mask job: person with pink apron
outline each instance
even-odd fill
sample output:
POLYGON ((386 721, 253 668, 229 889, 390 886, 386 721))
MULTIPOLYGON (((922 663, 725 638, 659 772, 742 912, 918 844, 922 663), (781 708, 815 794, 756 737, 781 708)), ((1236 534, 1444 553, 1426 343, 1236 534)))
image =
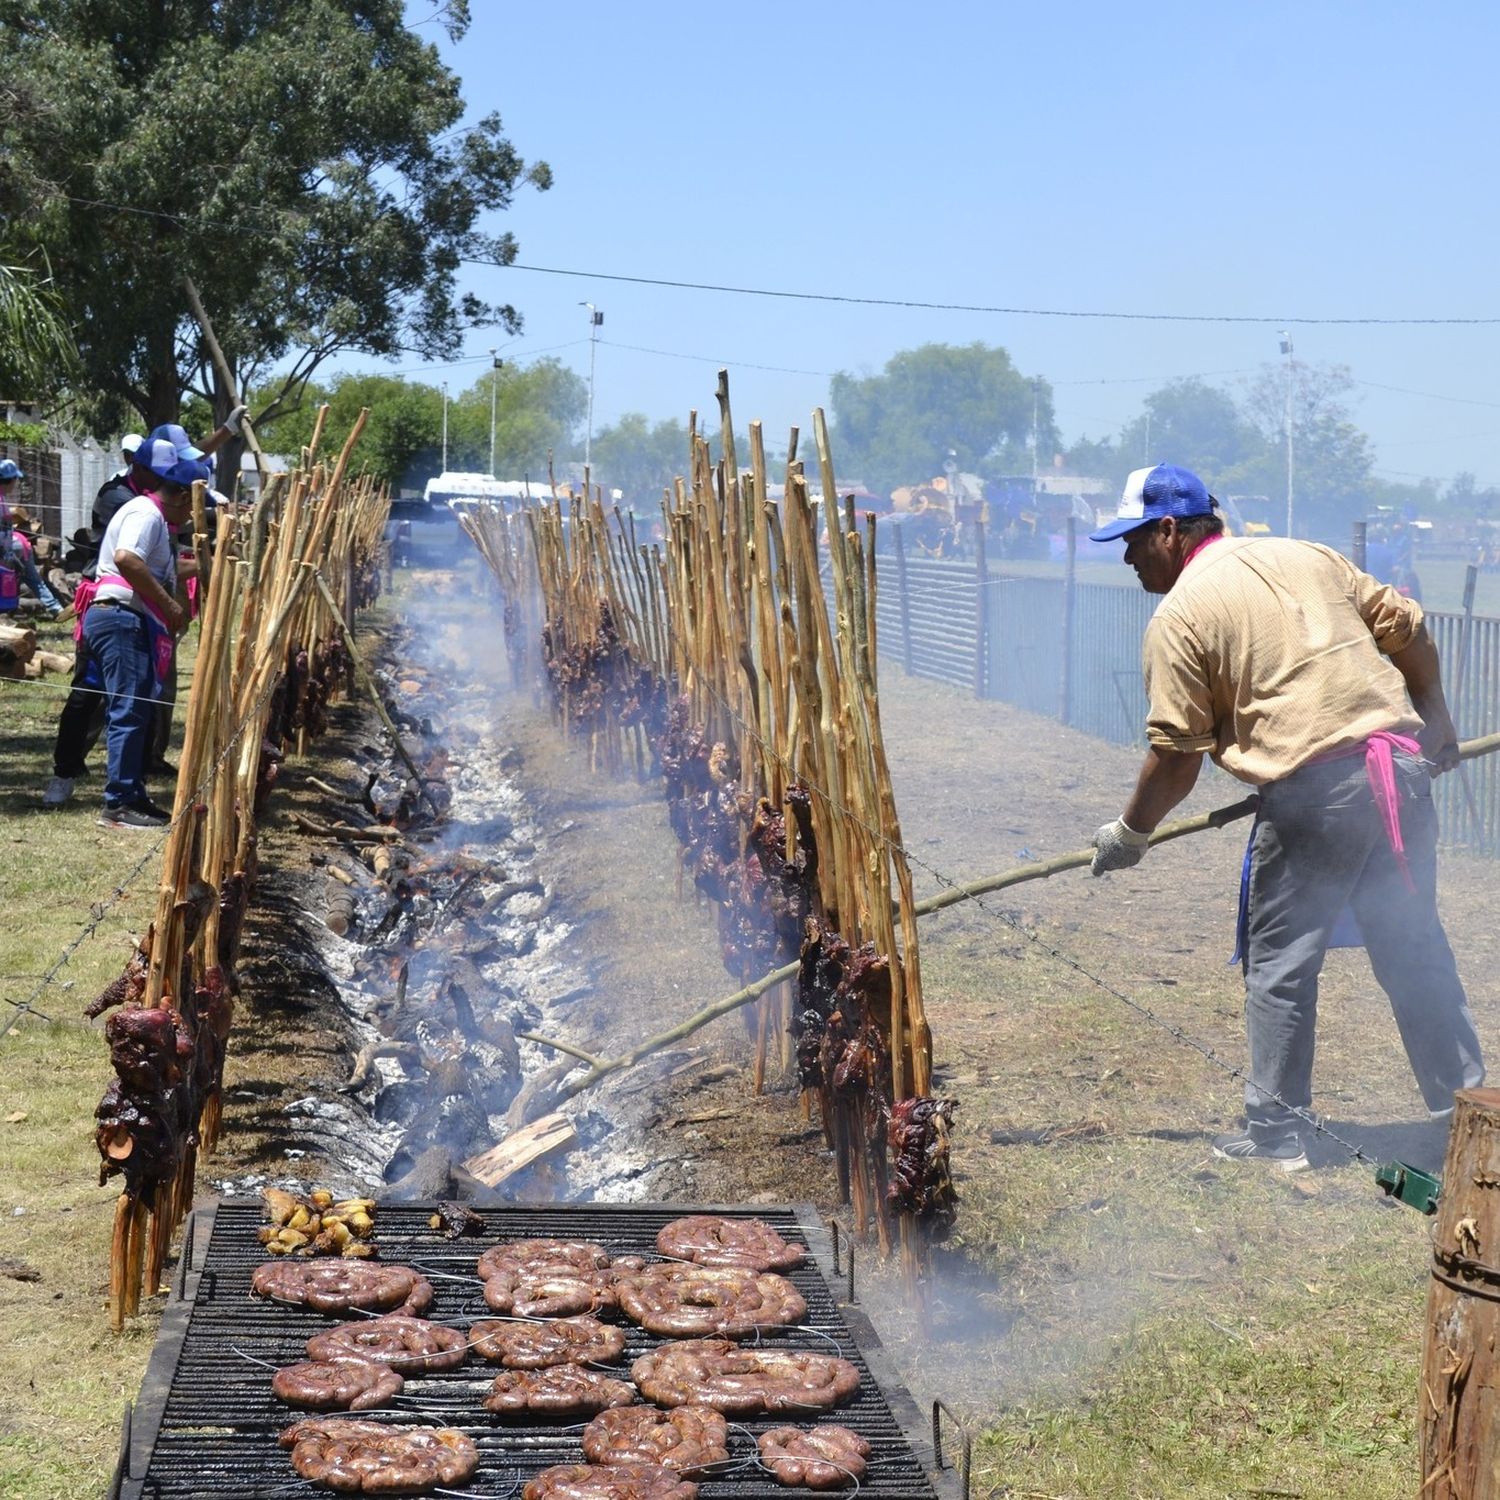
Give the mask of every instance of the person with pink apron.
POLYGON ((1329 547, 1287 538, 1226 538, 1216 504, 1197 475, 1164 463, 1129 476, 1116 519, 1091 535, 1094 541, 1126 540, 1125 558, 1148 592, 1163 595, 1143 640, 1148 748, 1136 787, 1121 816, 1095 833, 1095 875, 1138 864, 1158 823, 1194 788, 1204 755, 1259 792, 1259 809, 1245 868, 1240 928, 1249 1057, 1245 1087, 1246 1128, 1215 1138, 1213 1152, 1225 1160, 1268 1160, 1289 1173, 1307 1167, 1319 972, 1349 911, 1391 1007, 1427 1113, 1436 1122, 1451 1116, 1454 1091, 1482 1083, 1485 1071, 1474 1020, 1436 906, 1436 823, 1431 778, 1458 765, 1457 733, 1445 702, 1437 655, 1418 602, 1369 576, 1329 547))
POLYGON ((200 460, 183 458, 173 441, 152 437, 137 450, 136 467, 146 475, 150 488, 120 508, 110 522, 100 546, 97 587, 84 619, 83 631, 89 654, 100 675, 105 698, 107 776, 100 822, 103 826, 132 829, 163 826, 170 816, 149 799, 143 778, 152 712, 172 662, 176 635, 187 621, 174 596, 176 559, 172 528, 185 525, 191 516, 191 485, 209 472, 200 460))

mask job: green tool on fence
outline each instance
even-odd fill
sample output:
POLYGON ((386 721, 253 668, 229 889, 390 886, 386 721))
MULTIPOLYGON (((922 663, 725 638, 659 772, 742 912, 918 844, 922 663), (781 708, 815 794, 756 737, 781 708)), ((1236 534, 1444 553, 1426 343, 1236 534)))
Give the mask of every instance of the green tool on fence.
POLYGON ((1441 1191, 1441 1178, 1404 1163, 1394 1161, 1380 1165, 1375 1172, 1376 1183, 1391 1197, 1429 1216, 1436 1214, 1441 1191))

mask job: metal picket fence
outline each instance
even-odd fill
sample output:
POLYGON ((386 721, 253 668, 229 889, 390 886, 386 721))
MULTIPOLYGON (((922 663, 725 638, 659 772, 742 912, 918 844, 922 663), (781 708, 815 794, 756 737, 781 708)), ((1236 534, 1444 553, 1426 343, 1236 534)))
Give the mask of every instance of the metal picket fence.
MULTIPOLYGON (((899 549, 877 555, 879 652, 912 672, 1047 716, 1111 743, 1144 745, 1145 704, 1139 645, 1157 600, 1135 586, 1067 583, 1062 579, 1007 577, 981 563, 914 558, 899 549)), ((1500 620, 1429 610, 1427 618, 1442 661, 1445 686, 1462 736, 1469 738, 1500 730, 1500 620)), ((1443 843, 1500 859, 1500 757, 1483 757, 1436 784, 1443 843)))

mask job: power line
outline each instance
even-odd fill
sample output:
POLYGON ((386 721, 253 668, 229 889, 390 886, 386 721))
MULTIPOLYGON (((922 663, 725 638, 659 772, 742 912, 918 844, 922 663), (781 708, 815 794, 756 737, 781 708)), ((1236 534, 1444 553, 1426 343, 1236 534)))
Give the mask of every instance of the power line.
POLYGON ((1168 313, 1083 309, 1067 309, 959 303, 764 288, 511 263, 481 258, 462 258, 464 263, 539 274, 775 299, 934 311, 952 311, 976 314, 1068 319, 1248 325, 1297 326, 1500 326, 1500 317, 1358 317, 1168 313))
MULTIPOLYGON (((462 264, 572 278, 786 300, 933 311, 951 311, 975 314, 1066 319, 1268 326, 1500 326, 1500 316, 1466 317, 1313 316, 1143 312, 1095 309, 1071 309, 947 302, 909 298, 888 298, 755 287, 506 262, 486 257, 457 257, 462 264)), ((200 227, 178 215, 98 199, 62 194, 63 201, 162 220, 194 232, 200 227)), ((276 232, 238 221, 233 232, 268 235, 276 232)), ((206 226, 198 232, 211 233, 206 226)))
POLYGON ((1482 400, 1475 398, 1467 398, 1408 389, 1356 378, 1354 384, 1380 390, 1457 404, 1473 405, 1493 409, 1500 409, 1500 402, 1482 400))
POLYGON ((811 376, 821 378, 832 378, 833 372, 774 366, 663 350, 620 343, 612 340, 600 339, 599 343, 612 347, 652 355, 697 362, 736 369, 746 369, 811 376))

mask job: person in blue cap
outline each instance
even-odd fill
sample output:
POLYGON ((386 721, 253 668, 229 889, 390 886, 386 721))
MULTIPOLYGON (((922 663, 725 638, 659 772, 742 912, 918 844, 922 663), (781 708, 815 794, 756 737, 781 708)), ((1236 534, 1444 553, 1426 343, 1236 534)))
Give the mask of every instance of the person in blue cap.
POLYGON ((36 595, 50 616, 55 618, 62 613, 64 607, 41 577, 28 539, 21 533, 13 529, 11 509, 18 485, 26 476, 14 460, 6 458, 0 461, 0 565, 10 568, 21 576, 36 595))
MULTIPOLYGON (((82 626, 96 587, 98 554, 83 570, 83 580, 74 598, 74 609, 80 617, 71 690, 61 712, 54 746, 53 773, 43 793, 42 806, 51 809, 63 807, 72 796, 77 780, 86 775, 86 759, 104 726, 99 676, 91 661, 82 626)), ((236 406, 226 421, 197 448, 179 424, 166 424, 153 430, 147 440, 131 433, 121 445, 128 466, 104 483, 94 501, 91 536, 98 547, 109 524, 123 506, 153 489, 154 476, 137 457, 146 443, 158 438, 174 443, 182 460, 204 460, 239 431, 246 407, 236 406)), ((165 758, 170 739, 176 684, 175 656, 155 705, 147 751, 147 771, 159 775, 176 774, 165 758)))
POLYGON ((1347 907, 1355 918, 1432 1120, 1451 1117, 1454 1092, 1483 1082, 1484 1065, 1474 1022, 1436 906, 1436 820, 1430 780, 1458 764, 1457 734, 1445 701, 1436 652, 1419 605, 1325 546, 1286 538, 1230 538, 1202 480, 1185 468, 1162 463, 1130 474, 1115 519, 1091 534, 1094 541, 1125 540, 1124 558, 1149 593, 1163 595, 1143 638, 1148 747, 1136 786, 1120 817, 1095 832, 1094 875, 1137 865, 1159 823, 1194 787, 1205 752, 1228 773, 1259 789, 1259 809, 1247 856, 1240 919, 1248 1046, 1245 1129, 1216 1138, 1214 1153, 1224 1159, 1268 1159, 1290 1173, 1308 1166, 1304 1137, 1310 1116, 1318 978, 1335 927, 1347 907))
POLYGON ((84 619, 84 642, 101 679, 105 698, 107 777, 100 823, 107 827, 133 829, 157 827, 169 821, 169 814, 150 800, 143 779, 152 711, 175 651, 175 640, 188 618, 175 597, 176 559, 172 529, 190 521, 192 484, 208 477, 208 468, 200 459, 184 457, 171 439, 152 435, 138 449, 134 469, 143 472, 150 487, 119 509, 107 528, 100 548, 97 587, 84 619))

